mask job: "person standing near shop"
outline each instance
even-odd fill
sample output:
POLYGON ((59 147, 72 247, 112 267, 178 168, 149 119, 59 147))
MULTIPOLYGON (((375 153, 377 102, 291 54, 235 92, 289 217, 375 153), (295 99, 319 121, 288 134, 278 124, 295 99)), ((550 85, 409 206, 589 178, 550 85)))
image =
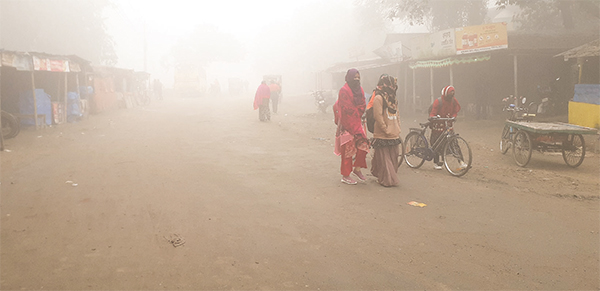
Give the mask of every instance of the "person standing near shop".
POLYGON ((373 115, 375 122, 372 146, 375 152, 371 164, 371 174, 378 179, 378 183, 386 187, 396 186, 400 183, 397 174, 399 166, 398 158, 400 154, 399 147, 401 143, 400 134, 401 130, 398 109, 398 103, 396 98, 397 84, 397 80, 393 77, 385 75, 381 77, 374 92, 373 103, 373 115))
POLYGON ((262 81, 257 90, 255 94, 254 105, 254 110, 259 109, 259 121, 270 121, 270 112, 269 105, 271 92, 269 86, 267 86, 265 81, 262 81))
POLYGON ((336 115, 337 125, 335 144, 335 154, 341 156, 341 182, 351 185, 358 184, 349 174, 353 174, 360 181, 366 180, 360 168, 367 168, 366 157, 369 149, 369 145, 366 134, 362 125, 361 118, 365 110, 366 104, 363 90, 360 84, 360 72, 356 69, 351 69, 347 71, 345 79, 346 83, 339 91, 338 99, 334 106, 334 111, 336 115))

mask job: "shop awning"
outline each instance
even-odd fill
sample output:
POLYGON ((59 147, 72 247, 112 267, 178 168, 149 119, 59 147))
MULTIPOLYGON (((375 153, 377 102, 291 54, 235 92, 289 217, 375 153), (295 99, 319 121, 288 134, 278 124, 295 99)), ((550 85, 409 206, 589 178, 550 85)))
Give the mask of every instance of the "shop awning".
POLYGON ((490 54, 482 54, 484 55, 462 56, 451 57, 439 60, 416 61, 409 64, 410 69, 423 68, 437 68, 449 66, 459 64, 465 64, 477 62, 490 60, 491 56, 490 54))
POLYGON ((32 52, 21 52, 0 50, 0 66, 13 67, 19 71, 33 71, 31 70, 40 71, 63 72, 81 72, 81 65, 78 63, 85 60, 75 57, 76 61, 74 61, 67 56, 63 56, 32 52))
POLYGON ((583 45, 569 50, 559 54, 554 57, 564 56, 563 57, 565 61, 572 58, 591 57, 596 56, 600 56, 600 39, 599 39, 583 45))

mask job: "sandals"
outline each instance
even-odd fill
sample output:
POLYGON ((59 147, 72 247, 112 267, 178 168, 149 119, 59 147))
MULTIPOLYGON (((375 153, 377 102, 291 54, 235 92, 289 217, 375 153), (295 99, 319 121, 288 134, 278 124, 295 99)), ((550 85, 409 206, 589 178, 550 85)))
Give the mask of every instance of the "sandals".
POLYGON ((356 185, 357 183, 357 181, 356 181, 350 177, 349 176, 347 177, 342 177, 341 182, 349 185, 356 185))

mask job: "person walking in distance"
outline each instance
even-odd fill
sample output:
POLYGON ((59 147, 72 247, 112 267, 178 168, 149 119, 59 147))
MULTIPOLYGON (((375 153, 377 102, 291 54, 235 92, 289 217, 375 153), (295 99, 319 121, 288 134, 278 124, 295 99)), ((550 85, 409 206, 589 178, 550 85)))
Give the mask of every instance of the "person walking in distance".
POLYGON ((373 115, 375 122, 372 146, 375 152, 371 164, 371 174, 378 179, 378 183, 385 187, 396 186, 400 183, 397 174, 399 163, 398 158, 400 154, 399 147, 401 143, 400 134, 400 120, 398 110, 398 103, 396 98, 397 82, 395 78, 386 75, 381 77, 375 90, 373 101, 373 115))
POLYGON ((279 96, 281 91, 281 87, 277 83, 275 80, 271 80, 269 86, 271 94, 270 97, 272 103, 272 107, 273 113, 277 114, 278 108, 279 96))
MULTIPOLYGON (((461 108, 455 96, 455 88, 452 86, 447 86, 442 89, 440 98, 435 99, 432 105, 429 117, 436 117, 449 118, 456 117, 461 108)), ((445 122, 433 120, 431 128, 432 128, 430 139, 430 143, 433 145, 438 138, 445 129, 445 122)), ((439 153, 434 153, 434 168, 441 171, 443 163, 439 161, 439 153)), ((448 126, 453 126, 450 122, 448 126)))
POLYGON ((334 112, 336 115, 337 126, 335 144, 335 154, 341 156, 341 166, 342 182, 350 185, 357 185, 357 181, 350 177, 351 172, 360 181, 366 180, 360 168, 367 168, 366 157, 369 149, 369 145, 366 134, 362 125, 361 118, 365 110, 366 104, 363 90, 360 84, 360 72, 356 69, 351 69, 347 71, 345 79, 346 82, 339 92, 338 98, 334 106, 334 112))
POLYGON ((254 105, 254 110, 259 109, 259 121, 270 121, 270 116, 269 101, 271 92, 265 81, 262 81, 257 90, 255 94, 254 105))

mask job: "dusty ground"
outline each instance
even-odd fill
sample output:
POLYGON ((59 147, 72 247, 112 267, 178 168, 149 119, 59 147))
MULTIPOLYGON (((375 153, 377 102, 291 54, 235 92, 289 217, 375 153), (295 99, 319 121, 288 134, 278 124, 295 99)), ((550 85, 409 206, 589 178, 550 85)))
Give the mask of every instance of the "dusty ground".
MULTIPOLYGON (((456 124, 457 131, 469 141, 474 155, 473 169, 463 178, 455 178, 443 171, 434 171, 430 161, 418 170, 400 167, 401 186, 393 188, 381 188, 371 176, 368 182, 353 187, 339 182, 339 158, 332 153, 334 127, 331 114, 318 114, 308 97, 287 97, 270 123, 259 123, 250 98, 215 101, 170 98, 146 107, 94 115, 82 122, 37 131, 25 130, 16 138, 7 141, 8 152, 1 152, 1 193, 0 290, 178 290, 240 289, 255 290, 371 290, 375 289, 482 290, 496 289, 551 290, 599 290, 599 184, 600 157, 592 152, 597 144, 588 145, 588 157, 577 170, 567 167, 560 156, 534 154, 527 168, 517 167, 509 153, 501 156, 497 146, 503 122, 490 120, 474 122, 465 118, 456 124), (186 244, 176 247, 168 241, 177 234, 186 244), (423 208, 406 205, 412 200, 428 204, 423 208)), ((425 118, 403 115, 403 135, 425 118)), ((596 144, 597 136, 587 141, 596 144)))

